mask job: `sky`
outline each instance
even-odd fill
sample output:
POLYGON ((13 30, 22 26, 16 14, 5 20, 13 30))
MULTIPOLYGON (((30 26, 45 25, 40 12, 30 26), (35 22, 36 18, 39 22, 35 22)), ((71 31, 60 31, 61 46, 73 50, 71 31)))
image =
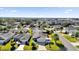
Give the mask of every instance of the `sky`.
POLYGON ((0 7, 0 17, 78 17, 79 19, 79 7, 0 7))

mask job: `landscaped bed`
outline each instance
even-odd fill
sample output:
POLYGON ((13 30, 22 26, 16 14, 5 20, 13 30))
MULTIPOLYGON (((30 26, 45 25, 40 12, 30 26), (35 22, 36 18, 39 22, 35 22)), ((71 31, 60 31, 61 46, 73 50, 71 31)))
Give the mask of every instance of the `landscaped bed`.
POLYGON ((71 42, 77 42, 77 39, 74 37, 72 37, 66 34, 62 35, 71 42))

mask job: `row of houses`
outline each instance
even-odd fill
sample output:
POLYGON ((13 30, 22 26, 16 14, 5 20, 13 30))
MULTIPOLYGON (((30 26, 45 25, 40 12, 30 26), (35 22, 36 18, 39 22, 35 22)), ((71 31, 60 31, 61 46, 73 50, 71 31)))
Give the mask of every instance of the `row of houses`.
POLYGON ((12 37, 13 35, 14 37, 14 33, 8 32, 10 33, 0 34, 0 44, 4 44, 8 42, 12 37))
POLYGON ((24 34, 20 34, 14 35, 16 34, 12 33, 8 32, 10 33, 1 34, 0 37, 0 44, 3 44, 1 45, 5 44, 11 40, 11 38, 15 40, 16 41, 20 42, 20 44, 25 44, 25 42, 29 40, 30 36, 30 34, 28 33, 24 34))

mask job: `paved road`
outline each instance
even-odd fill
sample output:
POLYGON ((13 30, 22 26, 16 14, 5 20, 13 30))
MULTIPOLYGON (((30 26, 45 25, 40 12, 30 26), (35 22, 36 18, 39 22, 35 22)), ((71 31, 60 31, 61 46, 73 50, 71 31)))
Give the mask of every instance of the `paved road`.
POLYGON ((63 37, 60 33, 56 32, 59 36, 60 39, 64 45, 67 49, 69 51, 77 51, 77 50, 68 40, 63 37))

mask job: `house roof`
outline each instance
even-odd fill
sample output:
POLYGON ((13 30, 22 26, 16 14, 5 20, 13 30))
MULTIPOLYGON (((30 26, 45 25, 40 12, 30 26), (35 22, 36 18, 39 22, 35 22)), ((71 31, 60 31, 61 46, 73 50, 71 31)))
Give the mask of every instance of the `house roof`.
POLYGON ((10 33, 0 34, 0 37, 6 40, 11 38, 14 34, 15 33, 8 32, 10 33))
POLYGON ((20 41, 25 42, 29 40, 30 36, 30 35, 31 34, 27 33, 22 37, 21 36, 20 41))
POLYGON ((23 34, 18 34, 13 37, 19 39, 24 36, 23 34))
POLYGON ((47 40, 51 40, 48 38, 40 38, 36 40, 39 42, 45 42, 47 40))

